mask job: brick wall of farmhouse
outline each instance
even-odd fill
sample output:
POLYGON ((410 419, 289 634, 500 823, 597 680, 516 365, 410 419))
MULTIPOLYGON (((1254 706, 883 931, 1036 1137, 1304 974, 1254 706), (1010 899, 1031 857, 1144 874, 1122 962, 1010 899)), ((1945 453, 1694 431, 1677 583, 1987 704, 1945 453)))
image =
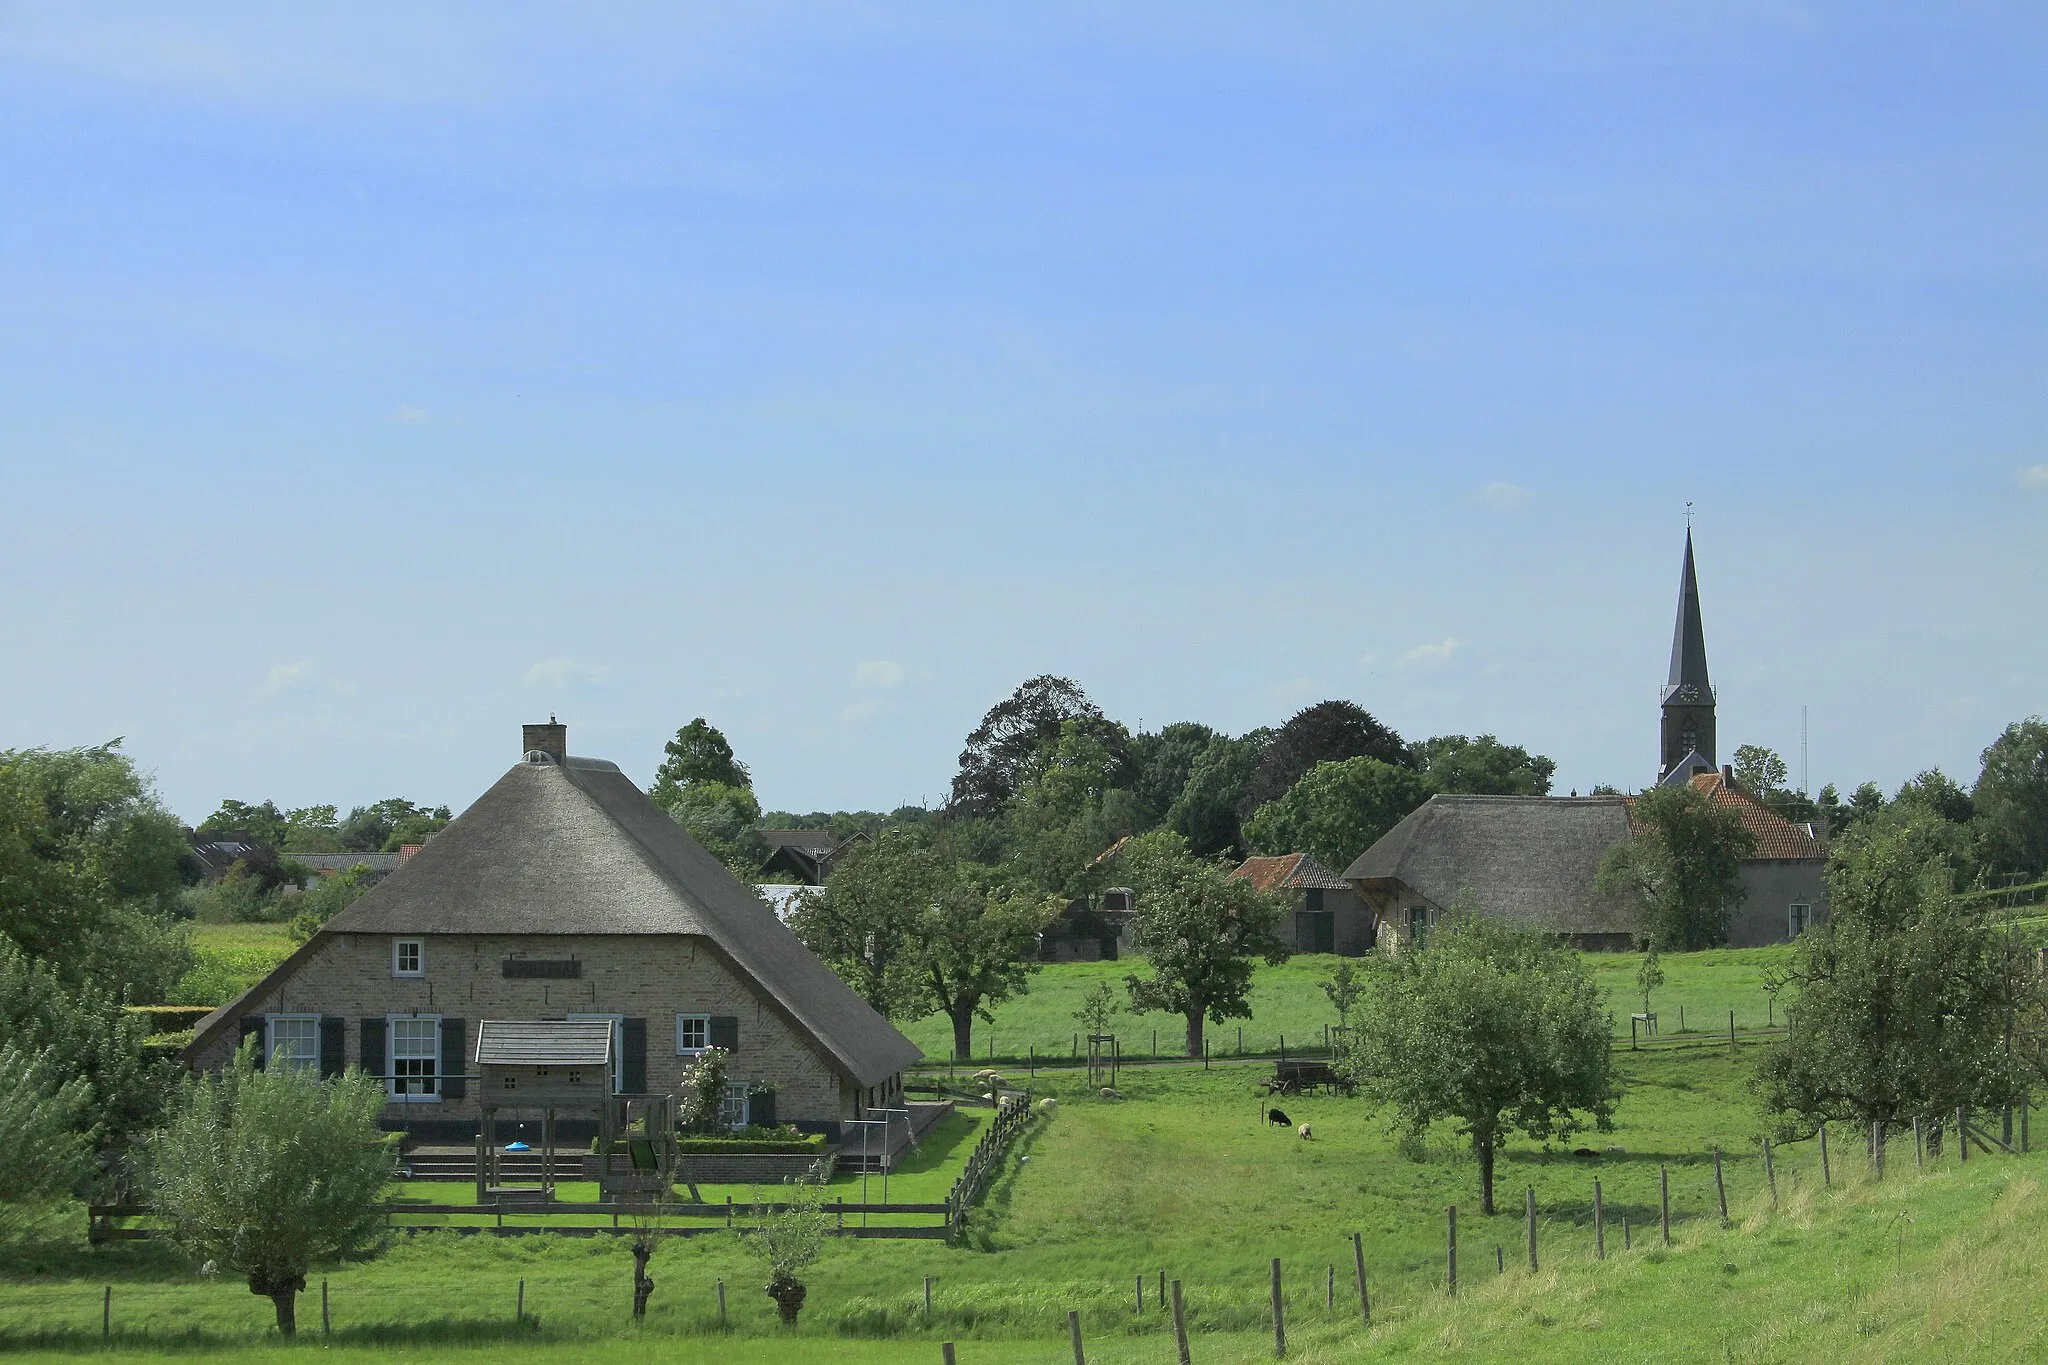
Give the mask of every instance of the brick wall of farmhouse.
MULTIPOLYGON (((425 943, 425 976, 394 977, 390 936, 333 935, 285 981, 248 1005, 248 1014, 316 1014, 346 1019, 346 1064, 360 1066, 361 1019, 413 1012, 458 1017, 465 1021, 465 1065, 475 1049, 477 1024, 486 1019, 555 1019, 571 1013, 616 1014, 647 1020, 647 1088, 650 1093, 672 1093, 688 1061, 676 1051, 676 1015, 682 1013, 733 1016, 740 1021, 731 1077, 775 1086, 778 1122, 835 1122, 851 1116, 854 1096, 822 1054, 728 969, 702 941, 680 936, 582 937, 429 936, 425 943), (507 958, 573 958, 581 964, 579 979, 506 979, 503 964, 507 958)), ((479 1114, 474 1080, 464 1098, 411 1106, 413 1116, 438 1120, 475 1120, 479 1114)), ((223 1065, 239 1042, 232 1029, 198 1060, 205 1069, 223 1065)), ((402 1117, 395 1103, 388 1116, 402 1117)))

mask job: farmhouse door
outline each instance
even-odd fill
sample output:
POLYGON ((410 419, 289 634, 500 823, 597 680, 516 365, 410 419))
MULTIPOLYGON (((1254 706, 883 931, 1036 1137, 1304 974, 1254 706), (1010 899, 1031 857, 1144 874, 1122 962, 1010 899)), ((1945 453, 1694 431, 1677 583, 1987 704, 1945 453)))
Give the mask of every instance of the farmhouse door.
POLYGON ((1304 911, 1296 913, 1295 920, 1296 951, 1304 953, 1334 953, 1334 913, 1327 911, 1304 911))

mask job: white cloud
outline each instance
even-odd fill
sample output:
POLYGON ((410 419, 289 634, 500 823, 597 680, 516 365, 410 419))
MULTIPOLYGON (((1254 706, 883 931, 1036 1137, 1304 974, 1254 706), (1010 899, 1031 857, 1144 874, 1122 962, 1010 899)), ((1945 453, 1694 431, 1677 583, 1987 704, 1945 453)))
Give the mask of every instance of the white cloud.
POLYGON ((2014 479, 2016 486, 2023 490, 2033 492, 2048 492, 2048 464, 2037 464, 2016 469, 2014 479))
POLYGON ((567 659, 555 659, 535 663, 526 671, 524 685, 532 689, 557 690, 575 684, 597 685, 606 682, 609 669, 603 665, 590 665, 567 659))
POLYGON ((1503 510, 1512 510, 1524 506, 1531 496, 1528 490, 1511 482, 1497 481, 1485 485, 1475 494, 1478 500, 1491 507, 1503 510))
POLYGON ((309 660, 272 665, 261 691, 266 696, 276 695, 310 678, 313 672, 313 667, 309 660))
POLYGON ((1434 665, 1448 662, 1459 647, 1455 637, 1447 637, 1442 643, 1417 645, 1405 651, 1401 656, 1399 662, 1404 665, 1434 665))
POLYGON ((863 722, 875 715, 882 709, 882 702, 876 698, 867 698, 842 710, 839 718, 843 723, 856 724, 863 722))
POLYGON ((410 423, 421 423, 426 421, 429 415, 426 409, 412 404, 400 404, 393 413, 394 420, 410 423))
POLYGON ((875 660, 859 663, 853 673, 853 683, 856 687, 884 689, 900 686, 907 680, 908 671, 901 663, 887 660, 875 660))
POLYGON ((1267 687, 1267 693, 1274 703, 1281 705, 1294 705, 1307 700, 1317 692, 1318 686, 1313 678, 1302 677, 1277 682, 1267 687))

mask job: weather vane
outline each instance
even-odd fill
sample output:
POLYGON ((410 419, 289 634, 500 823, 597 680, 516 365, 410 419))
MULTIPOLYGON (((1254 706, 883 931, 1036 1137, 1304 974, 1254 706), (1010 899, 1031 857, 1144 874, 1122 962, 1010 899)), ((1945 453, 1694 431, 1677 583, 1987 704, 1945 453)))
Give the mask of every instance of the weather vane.
POLYGON ((1691 500, 1687 500, 1685 504, 1685 511, 1684 515, 1688 531, 1690 530, 1693 514, 1693 504, 1691 500))

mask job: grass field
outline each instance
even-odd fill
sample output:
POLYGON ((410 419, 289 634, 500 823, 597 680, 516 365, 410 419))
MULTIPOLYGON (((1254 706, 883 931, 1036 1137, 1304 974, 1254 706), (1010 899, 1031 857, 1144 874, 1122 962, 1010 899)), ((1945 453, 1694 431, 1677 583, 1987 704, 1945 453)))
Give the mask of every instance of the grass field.
POLYGON ((191 924, 189 933, 199 961, 174 988, 169 1003, 191 1005, 218 1005, 236 997, 282 961, 293 949, 284 924, 263 923, 191 924))

